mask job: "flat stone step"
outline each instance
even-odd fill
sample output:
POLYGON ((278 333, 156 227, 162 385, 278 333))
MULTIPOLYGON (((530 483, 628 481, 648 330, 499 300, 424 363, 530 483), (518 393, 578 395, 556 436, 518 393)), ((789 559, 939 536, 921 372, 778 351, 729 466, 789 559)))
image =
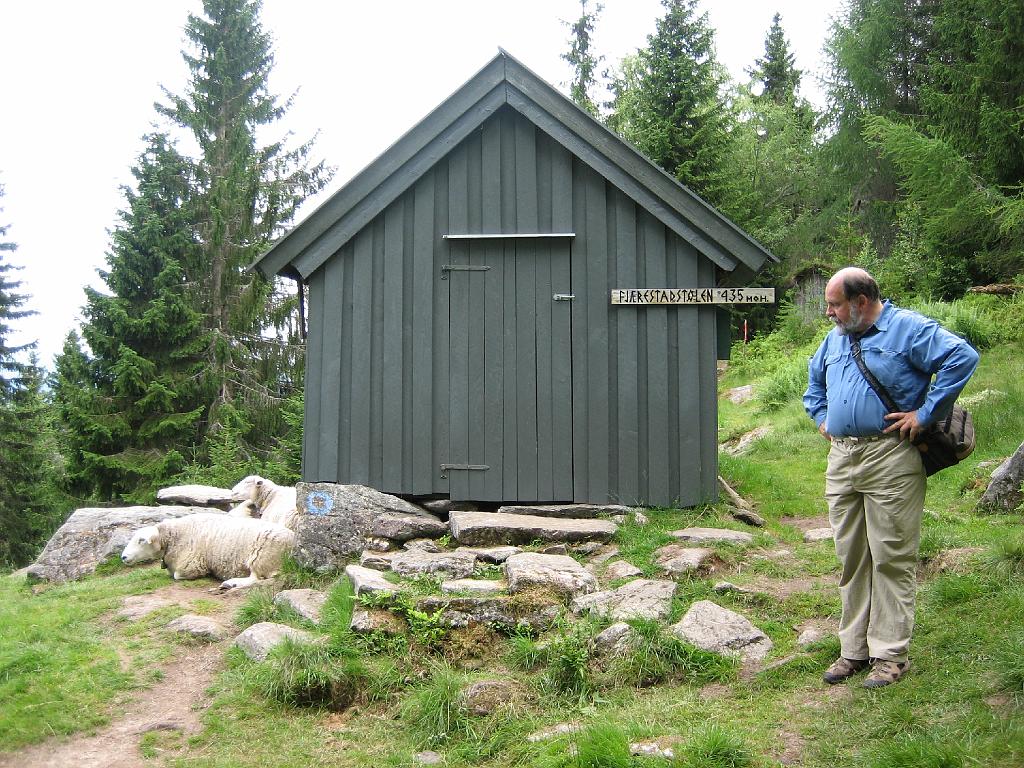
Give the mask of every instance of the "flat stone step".
POLYGON ((618 505, 567 504, 559 505, 511 505, 498 507, 497 513, 571 519, 592 519, 602 515, 627 515, 634 512, 634 508, 618 505))
POLYGON ((366 568, 383 571, 391 570, 391 562, 398 553, 396 552, 385 552, 370 550, 364 550, 360 556, 359 565, 366 568))
POLYGON ((210 617, 193 614, 186 614, 172 621, 165 626, 170 631, 185 635, 203 642, 219 642, 227 636, 227 630, 220 622, 210 617))
POLYGON ((727 529, 693 527, 670 532, 669 536, 685 541, 699 543, 727 542, 747 545, 752 543, 754 537, 749 533, 727 529))
POLYGON ((603 574, 606 579, 618 579, 642 576, 643 571, 625 560, 619 560, 611 563, 607 566, 603 574))
POLYGON ((726 655, 739 655, 745 660, 761 661, 772 649, 774 644, 764 633, 743 616, 707 600, 702 600, 694 603, 680 621, 670 628, 678 637, 702 649, 726 655))
POLYGON ((676 588, 675 582, 659 580, 637 579, 622 586, 617 589, 578 596, 573 600, 572 608, 575 613, 587 612, 619 621, 630 619, 664 619, 669 616, 672 598, 676 588))
POLYGON ((563 595, 574 596, 597 591, 597 583, 594 575, 585 569, 571 557, 563 555, 549 555, 534 553, 522 553, 511 557, 504 563, 510 593, 514 593, 534 587, 549 588, 563 595))
POLYGON ((833 540, 833 532, 831 528, 816 528, 805 531, 803 537, 804 542, 812 543, 829 540, 833 540))
POLYGON ((507 592, 508 584, 502 580, 491 580, 464 578, 441 582, 441 594, 452 594, 467 593, 481 595, 492 595, 507 592))
POLYGON ((256 661, 264 661, 272 649, 289 638, 296 642, 312 642, 317 638, 313 634, 281 624, 269 622, 262 622, 250 626, 235 638, 234 644, 240 648, 249 659, 256 661))
POLYGON ((375 570, 361 566, 351 564, 345 567, 345 573, 352 583, 354 591, 357 596, 365 593, 380 592, 393 593, 405 589, 403 585, 389 582, 380 571, 375 570))
POLYGON ((415 550, 410 550, 395 554, 391 561, 391 569, 403 577, 413 577, 423 575, 441 576, 451 579, 460 579, 470 577, 474 570, 476 559, 474 555, 468 552, 462 551, 434 553, 415 550))
POLYGON ((561 542, 608 541, 617 530, 616 524, 605 520, 543 517, 534 515, 478 512, 452 511, 449 522, 452 537, 461 544, 474 545, 501 544, 526 544, 537 540, 549 542, 561 542))
POLYGON ((327 599, 327 594, 321 591, 310 589, 291 589, 278 592, 272 600, 275 605, 289 607, 299 615, 315 624, 320 622, 322 609, 327 599))
POLYGON ((655 551, 655 562, 662 570, 671 575, 678 575, 697 571, 714 562, 715 554, 713 549, 698 547, 688 547, 678 544, 668 544, 655 551))
POLYGON ((439 614, 438 620, 444 627, 461 628, 482 624, 507 631, 515 631, 522 623, 539 632, 548 629, 557 618, 561 610, 557 603, 538 603, 534 605, 515 604, 508 596, 477 596, 457 597, 448 595, 440 597, 424 597, 417 602, 417 609, 430 615, 439 614))

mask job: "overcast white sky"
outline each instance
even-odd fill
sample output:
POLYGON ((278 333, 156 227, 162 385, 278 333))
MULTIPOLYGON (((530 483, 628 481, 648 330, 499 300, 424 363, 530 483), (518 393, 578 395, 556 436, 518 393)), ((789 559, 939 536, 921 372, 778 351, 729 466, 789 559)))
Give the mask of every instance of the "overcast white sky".
MULTIPOLYGON (((42 363, 50 367, 68 332, 79 324, 84 285, 102 286, 95 269, 102 267, 116 213, 124 202, 119 187, 132 181, 130 170, 156 117, 152 104, 162 97, 160 85, 181 94, 188 73, 180 55, 188 12, 201 13, 202 0, 54 0, 45 3, 0 0, 0 111, 0 184, 5 186, 0 223, 9 226, 6 240, 19 245, 11 261, 25 268, 19 275, 38 315, 23 322, 14 341, 38 340, 42 363)), ((519 0, 513 3, 488 0, 377 0, 264 0, 263 23, 275 40, 276 66, 271 86, 281 96, 300 90, 282 127, 303 141, 319 131, 317 154, 338 170, 326 194, 331 194, 489 61, 501 46, 542 77, 562 89, 570 74, 560 55, 566 49, 567 29, 559 22, 579 17, 578 0, 519 0)), ((821 107, 814 77, 821 74, 821 51, 831 20, 840 13, 841 0, 702 0, 717 34, 718 57, 738 81, 762 51, 773 14, 778 11, 803 77, 803 93, 821 107)), ((659 0, 604 0, 594 45, 612 65, 644 44, 662 10, 659 0)), ((307 212, 323 199, 308 201, 307 212)))

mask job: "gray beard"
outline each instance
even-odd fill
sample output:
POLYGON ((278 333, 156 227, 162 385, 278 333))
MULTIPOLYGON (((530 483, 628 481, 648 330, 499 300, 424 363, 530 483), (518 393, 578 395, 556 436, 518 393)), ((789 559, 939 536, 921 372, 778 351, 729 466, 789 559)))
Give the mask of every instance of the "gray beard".
POLYGON ((846 323, 842 323, 837 320, 836 325, 840 335, 846 335, 857 332, 861 323, 862 316, 857 308, 852 305, 850 307, 850 315, 849 319, 846 323))

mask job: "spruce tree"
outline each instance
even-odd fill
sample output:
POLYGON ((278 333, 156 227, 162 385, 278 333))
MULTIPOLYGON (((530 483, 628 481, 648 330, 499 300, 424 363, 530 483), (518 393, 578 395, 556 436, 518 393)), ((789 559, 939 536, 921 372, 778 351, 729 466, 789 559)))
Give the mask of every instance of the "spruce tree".
POLYGON ((96 405, 99 400, 95 382, 90 371, 90 362, 83 349, 80 335, 73 330, 66 336, 61 352, 55 359, 55 369, 51 378, 52 395, 57 417, 57 439, 60 452, 66 462, 62 488, 70 497, 81 500, 96 496, 96 483, 86 459, 86 454, 97 439, 94 433, 97 422, 96 405))
POLYGON ((766 37, 764 57, 756 59, 753 70, 749 71, 753 78, 763 84, 761 97, 772 100, 775 104, 795 106, 802 73, 795 68, 795 56, 789 51, 789 45, 781 25, 781 15, 776 13, 773 18, 771 27, 766 37))
POLYGON ((197 286, 196 305, 206 318, 208 370, 216 387, 210 411, 210 428, 217 429, 220 409, 230 404, 248 425, 245 437, 256 452, 287 426, 279 416, 280 405, 300 383, 303 362, 301 320, 296 318, 295 299, 248 268, 291 220, 299 203, 325 185, 330 175, 323 163, 309 164, 313 140, 289 150, 283 140, 260 145, 257 135, 283 118, 288 106, 268 91, 268 79, 274 62, 270 35, 260 26, 260 0, 203 0, 203 16, 189 15, 186 33, 191 49, 182 53, 192 75, 182 96, 164 91, 169 103, 156 105, 158 111, 195 137, 200 154, 191 160, 191 217, 196 239, 195 260, 184 267, 197 286))
POLYGON ((573 23, 564 22, 571 30, 569 41, 570 49, 562 57, 573 69, 574 76, 570 88, 570 96, 575 103, 596 118, 599 113, 598 107, 591 94, 596 84, 596 70, 602 58, 595 56, 592 50, 594 28, 598 17, 604 7, 598 3, 593 11, 587 10, 588 0, 580 0, 581 16, 573 23))
POLYGON ((24 368, 21 385, 10 400, 0 408, 1 435, 0 440, 0 566, 19 567, 31 562, 64 518, 69 504, 59 489, 63 465, 55 437, 53 409, 44 388, 43 372, 33 353, 24 368))
POLYGON ((64 424, 63 440, 68 460, 68 485, 75 493, 100 499, 147 500, 160 484, 183 474, 195 475, 213 459, 225 463, 222 473, 259 468, 290 427, 280 408, 301 384, 303 330, 294 299, 279 282, 268 282, 247 268, 293 216, 300 201, 323 186, 329 175, 322 164, 309 164, 312 141, 288 150, 283 139, 265 145, 256 140, 284 116, 288 106, 269 93, 267 81, 273 64, 270 37, 261 27, 257 0, 205 0, 202 16, 189 15, 183 56, 192 74, 183 96, 165 92, 167 103, 155 105, 157 111, 193 138, 199 150, 191 156, 180 152, 161 132, 151 135, 135 170, 136 186, 124 190, 127 203, 114 232, 102 292, 88 290, 81 339, 70 336, 57 363, 55 394, 64 424), (233 445, 234 455, 226 459, 224 445, 233 445))
MULTIPOLYGON (((17 356, 34 348, 35 342, 16 345, 11 344, 12 322, 35 314, 34 311, 23 308, 28 296, 20 292, 22 284, 14 275, 22 268, 12 264, 9 258, 17 248, 16 243, 7 240, 8 225, 0 225, 0 402, 9 402, 22 383, 23 377, 29 373, 29 366, 17 356)), ((0 201, 4 195, 4 187, 0 184, 0 201)))
POLYGON ((190 279, 185 266, 195 260, 196 243, 190 220, 189 165, 163 134, 153 134, 133 171, 137 188, 124 188, 126 206, 114 231, 106 270, 99 271, 108 291, 101 292, 87 287, 82 333, 91 355, 82 367, 75 350, 68 351, 72 358, 58 365, 85 379, 82 390, 73 393, 76 413, 66 413, 67 420, 75 422, 77 444, 72 454, 72 475, 83 481, 89 494, 102 499, 147 500, 155 487, 179 472, 200 441, 207 402, 210 398, 210 379, 205 362, 206 338, 201 313, 192 306, 190 279))
POLYGON ((705 13, 696 15, 698 0, 662 0, 666 13, 656 24, 656 32, 648 37, 648 45, 633 58, 623 62, 623 72, 615 85, 614 114, 608 123, 657 164, 693 190, 715 204, 722 202, 723 192, 722 159, 728 148, 732 117, 722 93, 726 78, 714 55, 714 32, 705 13))
POLYGON ((779 13, 775 15, 765 41, 765 51, 748 71, 752 79, 750 86, 736 88, 735 109, 742 117, 735 126, 725 164, 728 193, 724 196, 723 209, 735 221, 782 260, 781 266, 768 268, 759 278, 777 282, 800 270, 813 248, 803 228, 806 211, 813 207, 813 195, 819 181, 815 178, 814 111, 809 103, 798 95, 801 72, 795 68, 795 57, 789 50, 779 13), (759 95, 753 93, 758 83, 762 86, 759 95))
MULTIPOLYGON (((11 339, 13 321, 32 315, 33 311, 23 308, 29 296, 21 292, 22 283, 14 275, 20 268, 9 261, 17 245, 6 239, 8 227, 0 224, 0 568, 22 566, 32 559, 54 527, 60 514, 54 483, 57 463, 51 439, 52 432, 48 425, 48 412, 42 385, 42 373, 34 356, 26 357, 35 346, 35 342, 14 345, 11 339)), ((0 199, 4 189, 0 185, 0 199)))

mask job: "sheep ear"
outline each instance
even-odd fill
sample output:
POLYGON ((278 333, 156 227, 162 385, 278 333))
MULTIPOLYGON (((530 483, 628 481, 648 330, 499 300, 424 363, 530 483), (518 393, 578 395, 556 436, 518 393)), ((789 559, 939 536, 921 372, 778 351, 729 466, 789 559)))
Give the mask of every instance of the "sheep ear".
POLYGON ((262 478, 260 478, 256 480, 256 486, 262 486, 263 482, 264 482, 262 478))

